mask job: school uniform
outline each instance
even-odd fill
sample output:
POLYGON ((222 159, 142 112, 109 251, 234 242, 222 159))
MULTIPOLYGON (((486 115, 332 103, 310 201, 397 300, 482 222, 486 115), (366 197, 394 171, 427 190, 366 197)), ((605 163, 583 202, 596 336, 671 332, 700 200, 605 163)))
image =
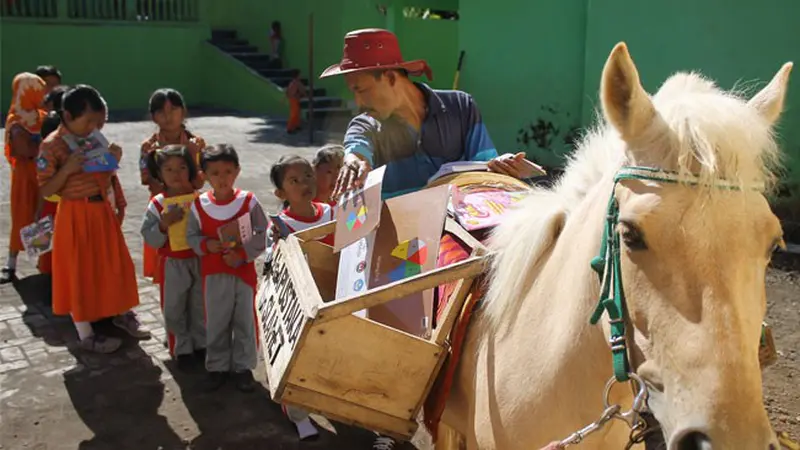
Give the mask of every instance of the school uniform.
POLYGON ((155 195, 149 204, 142 223, 141 231, 145 244, 157 250, 160 261, 158 265, 160 270, 159 278, 161 307, 168 333, 169 349, 172 356, 189 355, 206 348, 205 311, 203 301, 202 283, 199 258, 191 248, 174 250, 169 240, 168 232, 162 232, 160 228, 161 217, 164 210, 164 202, 167 197, 164 193, 155 195))
POLYGON ((255 369, 257 362, 257 353, 255 317, 255 298, 257 278, 254 260, 265 251, 268 221, 260 204, 253 193, 237 189, 229 202, 218 202, 211 191, 202 194, 192 204, 187 227, 187 241, 194 251, 199 255, 206 313, 206 332, 207 338, 206 369, 210 372, 239 372, 255 369), (223 225, 243 216, 249 214, 253 235, 242 247, 232 250, 239 252, 244 262, 238 267, 230 267, 224 262, 222 253, 209 253, 207 245, 207 239, 219 239, 218 229, 223 225))
MULTIPOLYGON (((155 133, 141 144, 140 155, 140 176, 142 185, 149 186, 150 176, 146 163, 147 158, 150 153, 167 145, 174 144, 185 145, 189 151, 198 169, 200 166, 200 154, 202 150, 206 145, 205 141, 200 137, 192 134, 185 130, 181 134, 178 142, 170 142, 163 137, 159 131, 155 133)), ((154 283, 158 283, 160 275, 163 272, 158 265, 159 262, 158 253, 154 248, 145 243, 143 250, 143 277, 152 278, 154 283)), ((151 190, 150 189, 150 196, 151 201, 155 195, 163 192, 151 190)), ((202 187, 201 183, 196 188, 202 187)))
MULTIPOLYGON (((314 216, 310 217, 305 217, 294 214, 287 208, 281 211, 278 216, 286 225, 290 233, 294 233, 298 231, 302 231, 334 220, 334 208, 330 205, 326 203, 311 202, 314 209, 314 216)), ((321 242, 333 246, 334 242, 334 235, 330 234, 321 239, 321 242)))
MULTIPOLYGON (((54 225, 52 252, 53 265, 56 269, 52 275, 52 305, 54 314, 59 315, 71 314, 75 322, 92 322, 126 313, 139 304, 138 287, 132 260, 114 209, 124 204, 124 197, 118 184, 112 182, 114 172, 86 172, 80 171, 69 176, 59 193, 58 218, 54 225)), ((70 133, 61 125, 42 142, 37 163, 39 185, 45 185, 63 167, 72 152, 66 138, 70 133)))

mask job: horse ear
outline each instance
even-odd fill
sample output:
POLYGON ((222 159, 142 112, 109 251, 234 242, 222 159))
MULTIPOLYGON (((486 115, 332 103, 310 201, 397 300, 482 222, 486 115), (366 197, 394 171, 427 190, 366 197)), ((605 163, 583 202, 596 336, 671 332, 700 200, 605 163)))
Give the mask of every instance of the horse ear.
POLYGON ((620 42, 614 48, 609 56, 604 68, 601 81, 601 100, 605 117, 617 130, 626 142, 636 138, 651 124, 656 112, 648 94, 641 85, 637 69, 624 42, 620 42))
POLYGON ((785 98, 788 86, 789 76, 793 66, 793 62, 787 62, 781 68, 766 87, 765 87, 750 100, 748 104, 756 109, 765 119, 771 123, 775 123, 782 112, 785 98))

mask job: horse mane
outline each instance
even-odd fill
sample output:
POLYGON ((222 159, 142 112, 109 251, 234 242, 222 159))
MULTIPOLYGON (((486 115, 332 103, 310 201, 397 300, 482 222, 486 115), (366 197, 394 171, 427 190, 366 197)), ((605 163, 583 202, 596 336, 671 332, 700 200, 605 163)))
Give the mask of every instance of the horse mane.
MULTIPOLYGON (((486 296, 484 314, 494 329, 515 315, 526 295, 535 285, 538 272, 549 256, 558 235, 553 233, 553 221, 569 220, 571 213, 584 205, 588 193, 603 184, 610 192, 613 175, 625 164, 637 165, 639 155, 646 155, 646 165, 652 165, 697 179, 703 187, 722 181, 744 187, 763 183, 765 191, 773 185, 775 178, 773 170, 778 167, 779 153, 769 121, 746 103, 747 93, 743 90, 724 91, 698 73, 676 73, 668 79, 651 99, 658 113, 655 121, 633 148, 622 140, 618 133, 598 111, 595 125, 586 132, 574 153, 568 157, 564 174, 551 189, 535 188, 530 196, 521 202, 493 232, 489 246, 495 253, 491 263, 489 288, 486 296)), ((704 192, 711 196, 727 190, 708 188, 704 192)), ((602 232, 599 228, 596 233, 597 240, 602 232)))

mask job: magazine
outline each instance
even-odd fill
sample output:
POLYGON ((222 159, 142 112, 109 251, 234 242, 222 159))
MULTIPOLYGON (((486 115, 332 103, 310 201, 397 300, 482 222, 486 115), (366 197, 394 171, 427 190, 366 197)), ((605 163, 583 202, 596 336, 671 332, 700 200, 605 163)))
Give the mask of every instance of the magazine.
POLYGON ((109 152, 109 143, 105 136, 96 129, 88 137, 78 137, 71 134, 64 135, 63 138, 73 152, 79 151, 83 152, 86 159, 83 165, 84 172, 106 172, 118 169, 118 162, 114 156, 109 152))
POLYGON ((24 227, 20 231, 20 236, 27 255, 30 260, 34 260, 40 256, 52 250, 53 224, 53 220, 52 216, 46 216, 38 221, 24 227))
POLYGON ((502 220, 508 209, 530 194, 530 191, 524 190, 510 192, 496 188, 475 189, 467 191, 454 187, 449 208, 459 223, 468 231, 479 230, 496 226, 502 220))

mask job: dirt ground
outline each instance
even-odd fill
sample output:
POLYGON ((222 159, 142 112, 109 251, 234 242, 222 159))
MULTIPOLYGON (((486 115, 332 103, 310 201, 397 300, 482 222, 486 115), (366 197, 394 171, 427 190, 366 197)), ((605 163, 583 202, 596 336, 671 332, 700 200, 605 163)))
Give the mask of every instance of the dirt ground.
MULTIPOLYGON (((371 449, 373 433, 320 420, 327 429, 316 442, 298 443, 293 429, 263 386, 254 394, 242 394, 227 386, 213 395, 200 392, 201 373, 182 374, 173 366, 163 345, 164 333, 155 285, 141 277, 141 240, 138 226, 147 201, 147 191, 139 185, 137 154, 140 142, 154 131, 151 123, 130 121, 109 123, 104 131, 109 138, 122 146, 126 153, 119 173, 130 205, 123 229, 138 272, 141 303, 138 311, 141 321, 155 334, 153 339, 139 343, 128 341, 121 351, 109 356, 91 355, 76 349, 74 329, 68 319, 51 316, 48 278, 36 274, 23 255, 20 259, 20 284, 0 287, 0 449, 77 450, 135 449, 140 450, 371 449)), ((777 430, 789 432, 796 440, 800 437, 800 275, 800 259, 782 257, 768 275, 768 321, 773 327, 780 355, 778 363, 765 371, 765 402, 777 430)), ((255 118, 220 115, 190 119, 189 128, 210 143, 229 142, 237 148, 244 163, 239 185, 255 192, 268 211, 278 210, 268 175, 269 166, 282 154, 295 153, 309 157, 317 146, 308 146, 306 132, 288 139, 281 130, 282 124, 255 118)), ((7 164, 0 164, 0 248, 7 249, 9 220, 7 164)), ((263 382, 263 370, 256 371, 258 379, 263 382)), ((318 135, 318 146, 326 138, 318 135)))

